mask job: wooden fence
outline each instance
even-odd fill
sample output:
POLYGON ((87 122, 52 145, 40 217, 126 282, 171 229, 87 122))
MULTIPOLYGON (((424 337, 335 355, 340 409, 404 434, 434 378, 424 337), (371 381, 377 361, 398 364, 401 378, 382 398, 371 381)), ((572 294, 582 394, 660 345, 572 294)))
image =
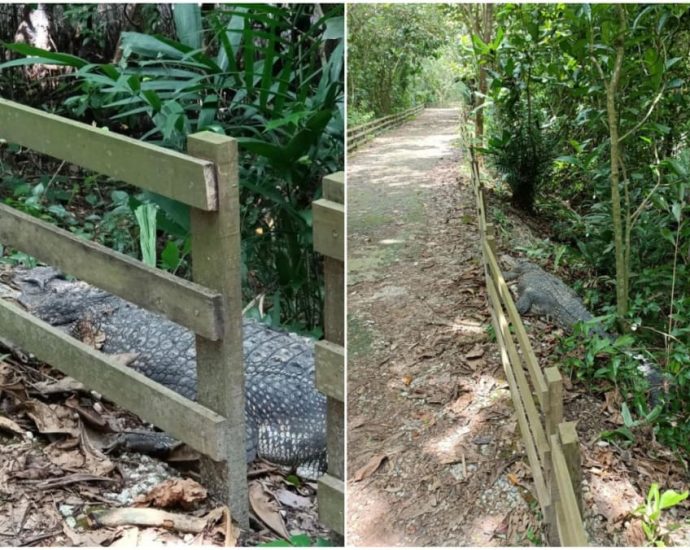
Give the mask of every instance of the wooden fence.
POLYGON ((386 130, 399 125, 420 113, 424 110, 424 105, 420 105, 401 112, 386 116, 352 128, 348 128, 347 133, 347 151, 351 152, 361 145, 372 139, 378 134, 386 130))
POLYGON ((575 428, 575 422, 563 422, 563 383, 561 374, 556 367, 541 369, 496 258, 496 246, 493 225, 486 222, 486 199, 474 150, 470 147, 472 184, 476 199, 487 290, 491 308, 492 321, 520 430, 534 481, 536 495, 542 511, 549 544, 565 546, 587 546, 587 536, 582 519, 582 478, 578 437, 575 428))
POLYGON ((323 186, 323 198, 313 203, 314 248, 324 256, 325 288, 325 339, 317 343, 315 352, 316 358, 316 387, 327 396, 327 425, 328 473, 320 479, 318 484, 319 516, 323 523, 340 534, 344 533, 344 383, 345 354, 344 349, 344 261, 345 254, 344 199, 345 192, 344 173, 340 172, 324 178, 323 186))

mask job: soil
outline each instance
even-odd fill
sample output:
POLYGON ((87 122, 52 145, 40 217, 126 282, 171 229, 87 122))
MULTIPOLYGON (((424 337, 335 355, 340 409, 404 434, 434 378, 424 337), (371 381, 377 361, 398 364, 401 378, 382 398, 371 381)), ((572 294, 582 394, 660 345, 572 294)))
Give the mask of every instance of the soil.
MULTIPOLYGON (((540 545, 546 543, 532 481, 495 342, 487 331, 490 321, 485 292, 474 201, 462 152, 456 141, 459 114, 451 109, 428 109, 414 121, 376 138, 350 156, 348 170, 348 461, 347 542, 356 546, 457 546, 540 545)), ((664 489, 686 490, 688 479, 683 461, 655 442, 652 431, 641 426, 633 443, 626 446, 600 439, 601 432, 621 427, 620 396, 612 389, 603 393, 579 381, 566 379, 565 420, 576 420, 582 455, 584 518, 591 545, 642 545, 646 542, 640 521, 632 515, 654 481, 664 489)), ((500 196, 490 193, 488 203, 499 233, 499 254, 541 244, 549 229, 513 211, 500 196)), ((557 345, 563 333, 542 319, 526 318, 525 322, 535 353, 544 367, 557 366, 557 345)), ((688 544, 688 503, 663 512, 660 525, 669 544, 688 544)))
POLYGON ((348 173, 348 486, 347 543, 358 546, 436 546, 529 544, 540 539, 537 515, 508 390, 495 344, 490 341, 487 329, 489 322, 475 220, 475 206, 457 143, 458 112, 451 109, 427 109, 417 119, 372 141, 349 158, 348 173))

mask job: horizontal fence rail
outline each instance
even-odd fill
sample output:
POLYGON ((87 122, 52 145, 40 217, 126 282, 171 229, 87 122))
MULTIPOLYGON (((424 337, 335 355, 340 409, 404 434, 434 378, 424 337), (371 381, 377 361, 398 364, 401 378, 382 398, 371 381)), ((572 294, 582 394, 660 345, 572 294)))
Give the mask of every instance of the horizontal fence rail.
POLYGON ((325 294, 324 329, 325 339, 317 343, 315 348, 316 380, 317 388, 327 396, 327 437, 328 471, 318 482, 318 503, 320 521, 338 533, 344 534, 344 441, 345 421, 344 410, 345 388, 344 311, 344 273, 345 239, 344 201, 345 193, 344 174, 340 172, 324 178, 323 187, 323 198, 313 203, 314 249, 324 255, 325 294))
POLYGON ((19 307, 0 299, 0 333, 15 344, 66 374, 78 380, 107 398, 134 412, 179 439, 184 441, 197 450, 218 460, 225 459, 225 450, 222 445, 222 432, 226 423, 225 418, 195 402, 185 398, 166 387, 153 381, 109 356, 73 338, 64 332, 34 317, 19 307))
POLYGON ((420 105, 401 112, 386 116, 352 128, 348 128, 347 133, 347 148, 348 152, 354 151, 356 148, 370 140, 378 134, 386 130, 399 125, 420 113, 424 110, 424 105, 420 105))
POLYGON ((178 153, 12 102, 0 98, 0 138, 149 190, 190 205, 193 283, 154 268, 0 204, 0 241, 134 303, 162 314, 196 332, 197 402, 191 401, 118 362, 116 358, 93 349, 8 302, 0 302, 0 333, 43 361, 77 379, 204 454, 201 461, 202 478, 212 494, 228 504, 233 518, 243 527, 249 526, 245 434, 245 405, 241 305, 238 156, 236 139, 205 131, 188 137, 188 154, 178 153))
POLYGON ((542 511, 550 545, 575 546, 587 546, 587 536, 582 519, 581 464, 575 422, 563 422, 563 379, 557 368, 551 366, 542 372, 508 287, 498 264, 493 226, 486 221, 486 199, 474 150, 470 147, 472 185, 477 205, 482 256, 485 269, 486 284, 493 325, 527 457, 533 477, 536 495, 542 511))
POLYGON ((217 209, 216 184, 213 163, 150 144, 86 124, 48 113, 0 98, 0 138, 36 151, 80 166, 204 210, 213 210, 217 209))
POLYGON ((0 242, 18 249, 93 285, 119 296, 142 307, 161 313, 170 319, 212 340, 220 338, 222 327, 222 298, 219 293, 152 267, 97 243, 80 238, 65 230, 4 205, 0 204, 0 242))

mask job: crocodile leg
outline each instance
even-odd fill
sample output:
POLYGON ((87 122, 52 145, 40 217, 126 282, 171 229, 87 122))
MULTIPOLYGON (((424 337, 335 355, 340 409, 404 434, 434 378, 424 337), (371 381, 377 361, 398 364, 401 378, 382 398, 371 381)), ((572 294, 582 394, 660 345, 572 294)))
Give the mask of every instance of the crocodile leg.
POLYGON ((520 296, 516 304, 516 307, 520 315, 524 315, 528 313, 532 305, 533 300, 529 290, 525 290, 520 296))

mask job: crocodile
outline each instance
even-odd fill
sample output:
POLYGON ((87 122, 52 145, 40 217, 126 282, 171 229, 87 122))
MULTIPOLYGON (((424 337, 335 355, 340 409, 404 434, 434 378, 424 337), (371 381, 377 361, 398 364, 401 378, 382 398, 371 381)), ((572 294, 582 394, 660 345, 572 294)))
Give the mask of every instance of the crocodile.
MULTIPOLYGON (((517 287, 518 299, 516 303, 516 307, 521 316, 529 313, 539 316, 545 316, 563 329, 570 331, 577 322, 591 322, 594 317, 586 308, 575 292, 559 278, 543 270, 540 266, 525 260, 504 255, 500 258, 509 271, 504 271, 503 276, 506 281, 517 281, 517 287)), ((591 330, 603 337, 610 337, 600 326, 594 325, 591 330)))
MULTIPOLYGON (((271 329, 253 319, 243 318, 243 344, 245 373, 247 462, 251 462, 258 456, 275 463, 294 466, 302 477, 315 478, 326 471, 326 397, 316 390, 313 344, 308 338, 271 329)), ((81 281, 69 280, 53 267, 38 267, 31 269, 14 269, 11 273, 11 283, 16 301, 38 318, 76 337, 87 325, 95 329, 102 340, 100 350, 107 354, 126 354, 130 356, 129 366, 189 399, 195 399, 197 383, 195 337, 193 332, 167 319, 81 281)))
MULTIPOLYGON (((524 259, 514 258, 508 255, 501 255, 501 261, 508 270, 503 272, 503 276, 506 281, 517 281, 517 300, 516 307, 520 315, 531 314, 544 317, 570 333, 577 322, 588 323, 589 330, 600 337, 613 341, 617 336, 607 333, 597 322, 592 322, 594 318, 574 291, 559 278, 547 272, 537 265, 524 259)), ((638 370, 645 378, 649 384, 652 404, 657 404, 663 389, 665 393, 666 379, 656 366, 641 354, 627 350, 622 351, 636 360, 638 370)))

